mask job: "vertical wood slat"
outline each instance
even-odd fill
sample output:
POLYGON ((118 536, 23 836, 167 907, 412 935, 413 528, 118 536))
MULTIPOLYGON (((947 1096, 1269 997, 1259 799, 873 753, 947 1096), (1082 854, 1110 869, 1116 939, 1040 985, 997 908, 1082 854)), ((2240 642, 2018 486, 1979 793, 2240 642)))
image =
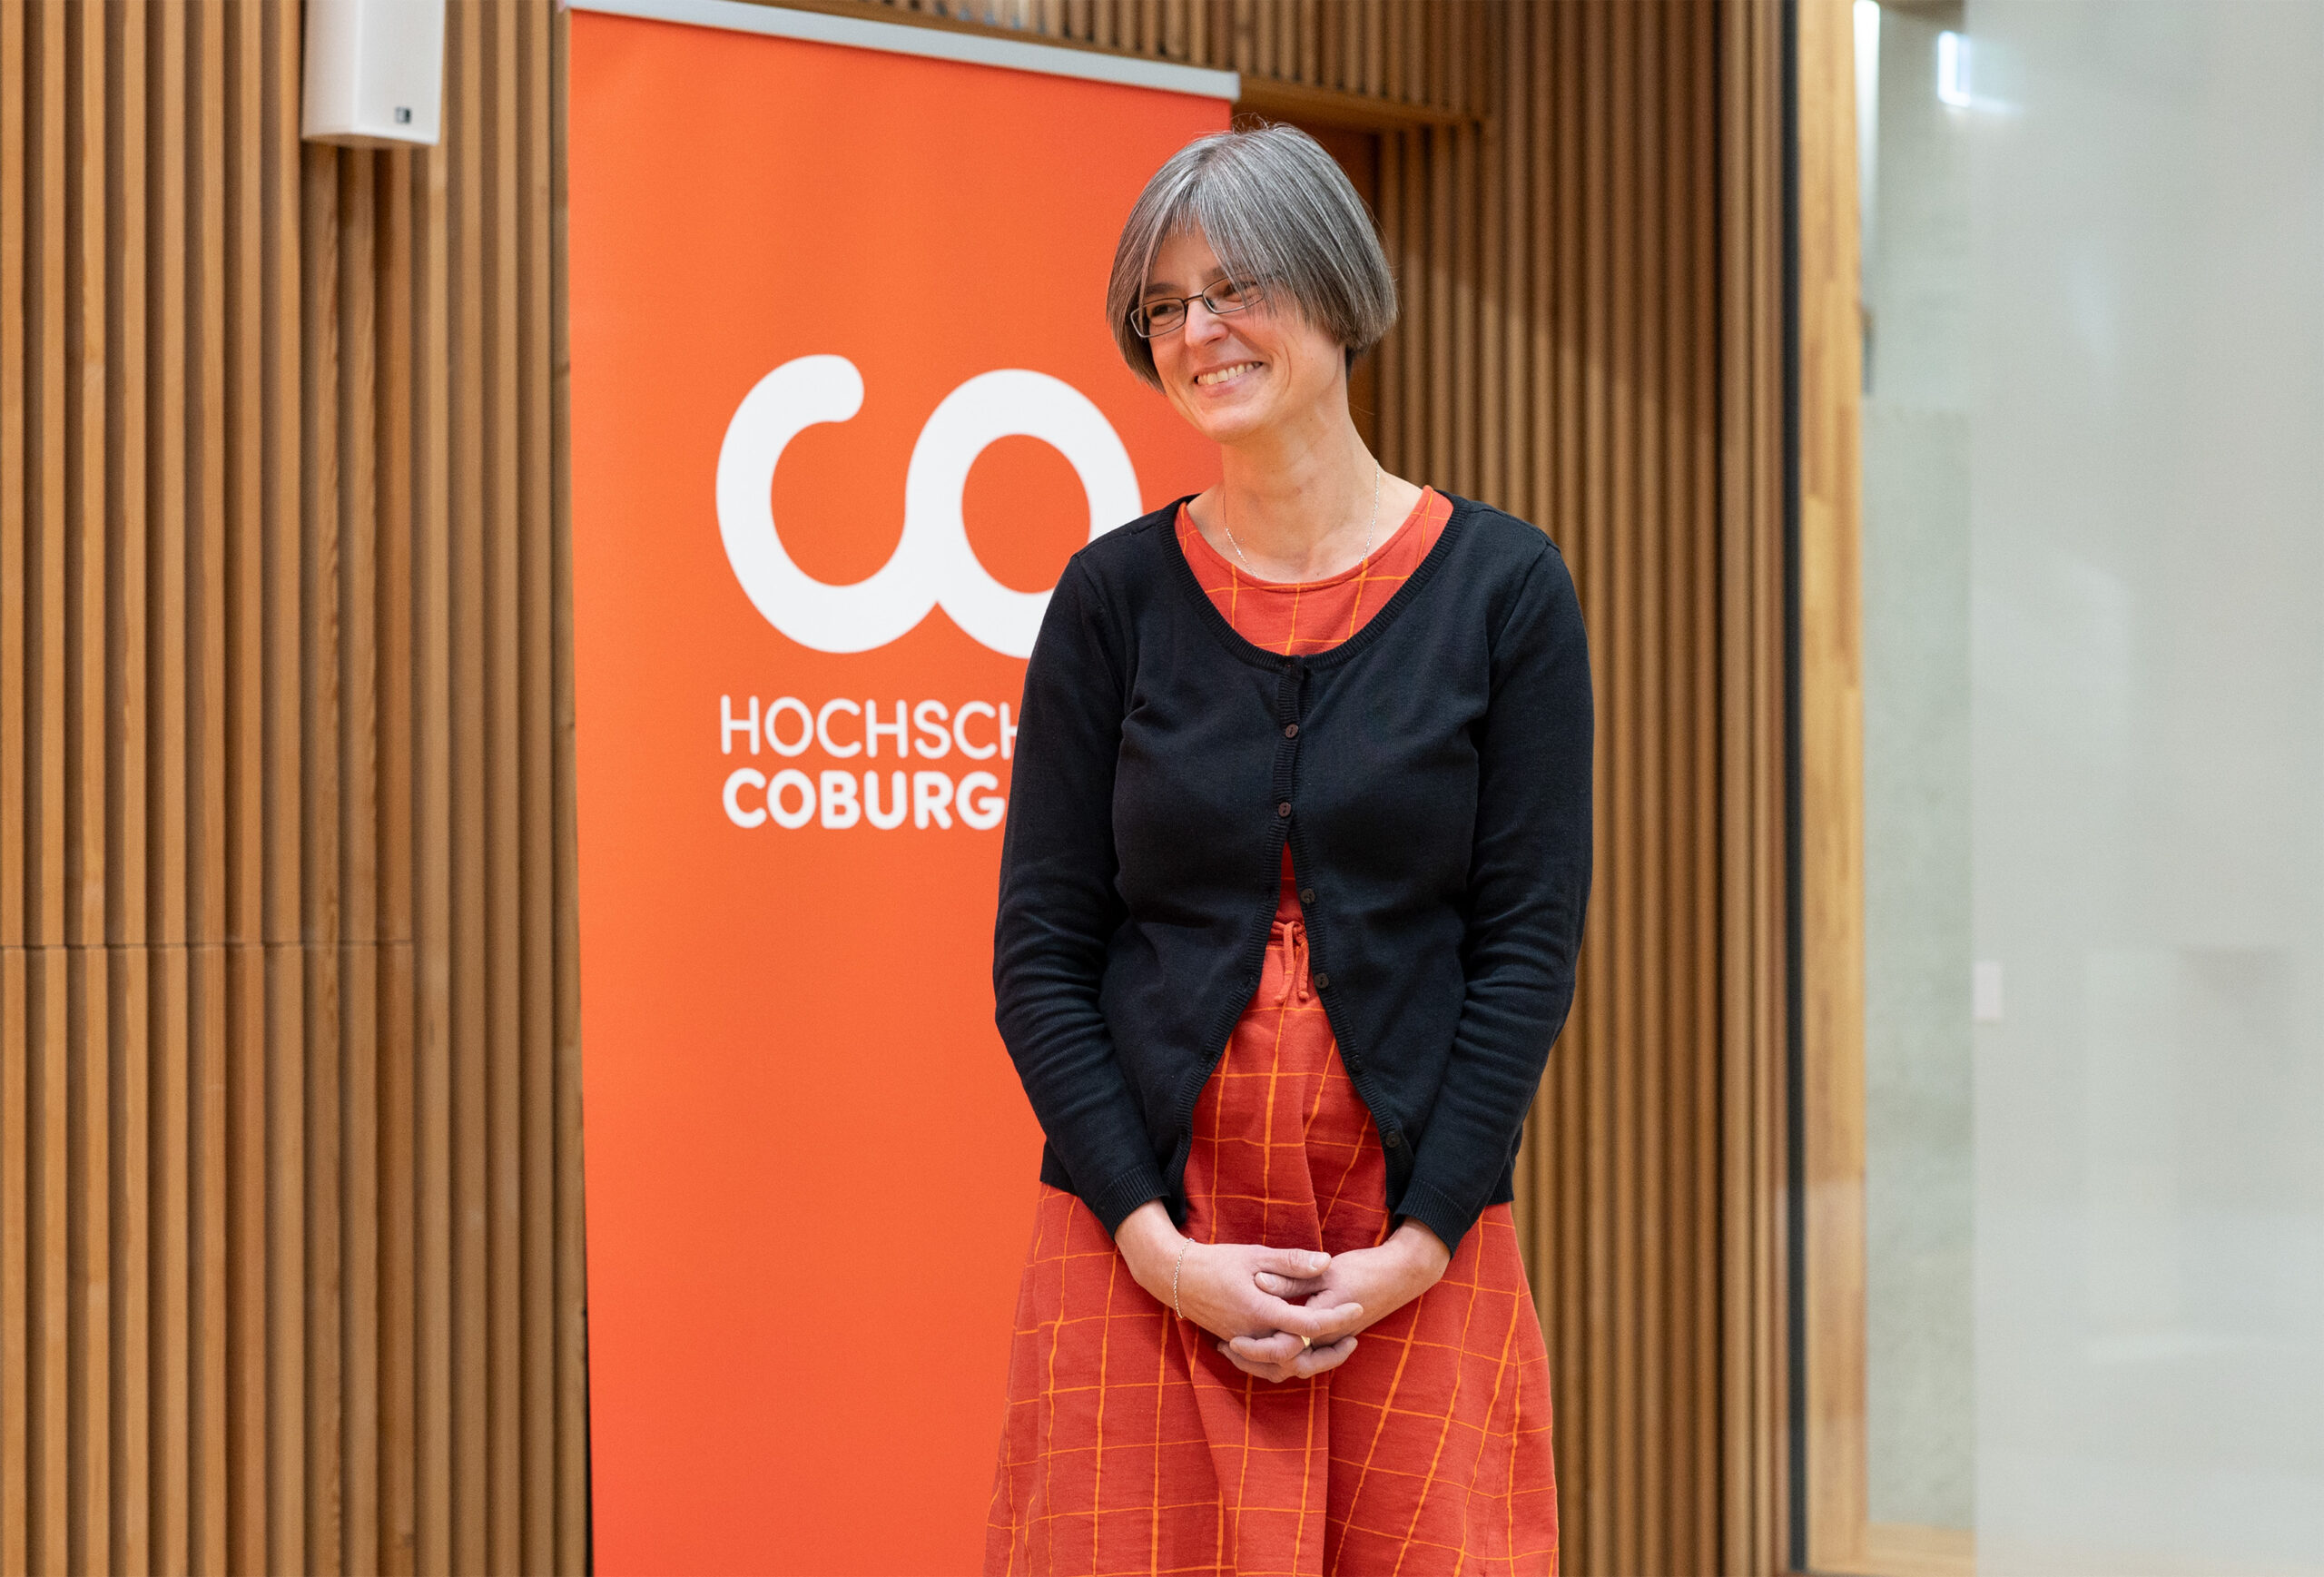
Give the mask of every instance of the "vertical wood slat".
POLYGON ((30 1306, 38 1332, 25 1401, 36 1439, 31 1462, 29 1558, 34 1571, 64 1570, 71 1564, 71 1463, 67 1412, 72 1381, 67 1344, 69 1250, 66 1236, 67 1067, 71 1040, 68 950, 52 947, 40 950, 29 976, 28 1006, 32 1025, 28 1103, 32 1113, 29 1223, 35 1240, 30 1306))
POLYGON ((386 941, 377 985, 379 1010, 377 1183, 379 1204, 376 1268, 379 1287, 376 1426, 383 1442, 402 1443, 402 1448, 379 1450, 373 1515, 376 1542, 368 1552, 350 1542, 348 1568, 408 1573, 413 1570, 416 1534, 417 1340, 416 1138, 412 1048, 416 1024, 411 938, 414 924, 413 765, 416 627, 413 618, 413 270, 412 154, 399 152, 385 160, 378 178, 378 339, 380 360, 378 421, 379 805, 380 934, 386 941))
MULTIPOLYGON (((225 1471, 231 1484, 265 1483, 267 1472, 267 989, 263 942, 267 874, 265 651, 268 566, 263 531, 265 415, 260 405, 266 336, 261 217, 262 178, 255 160, 236 159, 226 169, 228 341, 225 413, 228 513, 226 758, 226 1292, 225 1471)), ((241 150, 258 145, 263 137, 263 11, 245 6, 227 15, 226 145, 241 150)), ((229 1493, 224 1534, 227 1562, 235 1570, 265 1570, 264 1498, 229 1493)))
MULTIPOLYGON (((517 1157, 521 1200, 521 1414, 555 1418, 558 1404, 555 1213, 556 910, 556 718, 553 644, 556 443, 551 317, 555 309, 550 37, 539 30, 523 29, 516 36, 513 149, 506 166, 514 192, 515 222, 508 238, 519 310, 513 344, 512 419, 518 442, 511 461, 520 525, 515 582, 517 669, 511 683, 523 702, 516 715, 519 792, 510 798, 522 833, 520 907, 522 1055, 519 1068, 521 1148, 517 1157)), ((522 1570, 559 1570, 556 1454, 554 1439, 531 1431, 521 1444, 522 1570)))
MULTIPOLYGON (((38 844, 28 822, 32 803, 26 793, 30 695, 27 689, 30 550, 25 491, 26 233, 26 94, 29 80, 26 7, 0 7, 0 759, 10 770, 0 771, 0 948, 20 948, 39 939, 31 923, 32 884, 26 878, 26 850, 38 844)), ((0 1561, 22 1562, 23 1513, 21 1483, 12 1475, 0 1483, 0 1561)), ((11 1252, 4 1273, 6 1307, 15 1315, 24 1269, 20 1252, 11 1252)), ((22 1372, 13 1353, 0 1364, 0 1384, 8 1395, 21 1395, 22 1372)), ((5 1190, 10 1234, 20 1234, 21 1188, 5 1190)), ((14 1185, 19 1151, 7 1151, 6 1178, 14 1185)), ((22 1336, 21 1317, 5 1326, 12 1340, 22 1336)), ((21 1442, 7 1461, 23 1464, 21 1442)), ((12 1250, 21 1248, 21 1237, 7 1237, 12 1250)))
POLYGON ((232 155, 225 141, 225 6, 211 5, 196 12, 194 74, 190 84, 197 141, 188 165, 195 233, 189 305, 197 443, 189 445, 198 513, 189 566, 189 771, 190 920, 198 944, 190 950, 189 1187, 192 1220, 189 1541, 195 1570, 222 1571, 227 1560, 226 1254, 225 1058, 227 1032, 226 877, 226 668, 225 182, 232 155))
MULTIPOLYGON (((414 938, 417 1003, 415 1142, 419 1203, 416 1248, 417 1459, 414 1570, 433 1572, 452 1569, 452 1473, 453 1315, 451 1176, 452 925, 450 368, 448 354, 423 356, 415 383, 413 431, 417 818, 414 938)), ((440 145, 419 154, 410 173, 415 234, 414 338, 429 349, 448 344, 450 315, 449 158, 440 145)))
POLYGON ((108 448, 109 700, 112 774, 107 942, 115 944, 111 966, 108 1213, 115 1224, 111 1247, 110 1492, 107 1538, 112 1570, 152 1571, 153 1395, 150 1211, 137 1207, 152 1198, 151 1138, 152 956, 132 943, 149 935, 148 852, 151 846, 147 491, 146 328, 148 318, 147 12, 136 6, 107 8, 109 230, 108 448))
POLYGON ((465 6, 454 11, 445 81, 448 154, 455 181, 447 224, 450 241, 451 567, 450 665, 457 675, 450 717, 453 893, 451 941, 451 1169, 453 1333, 451 1562, 458 1572, 488 1572, 492 1478, 487 1456, 489 1385, 486 1350, 490 1316, 487 1235, 488 1227, 485 1038, 487 1018, 485 923, 488 889, 483 876, 489 857, 484 795, 488 743, 484 727, 485 500, 484 233, 483 84, 485 7, 465 6))
POLYGON ((1719 43, 1714 29, 1694 29, 1678 46, 1685 113, 1673 209, 1689 216, 1682 228, 1679 316, 1673 359, 1682 370, 1684 405, 1673 411, 1675 468, 1682 479, 1680 506, 1672 521, 1673 554, 1686 566, 1674 589, 1672 618, 1688 632, 1683 655, 1687 704, 1675 722, 1687 770, 1678 810, 1677 838, 1690 873, 1677 921, 1691 965, 1679 984, 1690 1039, 1674 1073, 1687 1131, 1687 1159, 1677 1205, 1695 1224, 1676 1273, 1687 1288, 1678 1331, 1685 1407, 1692 1424, 1673 1485, 1682 1545, 1701 1570, 1719 1571, 1719 1300, 1718 1095, 1722 1076, 1718 999, 1722 958, 1719 904, 1718 705, 1722 681, 1718 639, 1719 363, 1718 176, 1714 156, 1719 135, 1714 62, 1719 43))
POLYGON ((1719 941, 1718 727, 1718 235, 1705 217, 1718 212, 1718 174, 1713 157, 1718 140, 1715 30, 1699 26, 1691 35, 1689 236, 1691 302, 1685 341, 1693 355, 1692 399, 1687 422, 1691 451, 1692 511, 1684 529, 1693 555, 1689 615, 1693 638, 1694 795, 1686 820, 1693 833, 1696 884, 1688 907, 1694 922, 1694 1023, 1698 1030, 1692 1062, 1691 1210, 1697 1226, 1691 1270, 1693 1453, 1680 1504, 1692 1510, 1693 1565, 1703 1572, 1719 1571, 1719 1492, 1718 1247, 1717 1104, 1720 1076, 1718 1009, 1719 941))
POLYGON ((69 1521, 61 1547, 70 1565, 84 1570, 111 1565, 111 1377, 110 1060, 107 851, 110 729, 108 720, 107 341, 109 321, 107 151, 108 88, 103 15, 87 7, 66 14, 62 66, 68 116, 64 127, 65 280, 65 469, 61 477, 69 524, 64 547, 67 659, 64 723, 66 736, 65 866, 66 1012, 64 1155, 60 1156, 64 1227, 65 1362, 72 1393, 67 1399, 64 1475, 69 1521))
POLYGON ((378 479, 377 182, 386 161, 364 158, 344 161, 339 184, 341 421, 339 431, 341 575, 339 587, 340 719, 339 833, 344 862, 342 940, 337 952, 340 1073, 338 1185, 340 1221, 339 1417, 335 1454, 342 1490, 329 1568, 350 1572, 371 1566, 378 1547, 379 1235, 378 1090, 379 1040, 380 783, 378 596, 382 570, 378 479))
POLYGON ((183 7, 164 7, 153 14, 147 124, 152 260, 146 275, 148 389, 148 552, 155 607, 148 619, 148 754, 153 786, 149 860, 153 890, 153 994, 150 1072, 153 1368, 153 1500, 151 1557, 157 1570, 191 1571, 190 1367, 192 1358, 188 1254, 192 1226, 187 1191, 189 1043, 188 785, 186 563, 188 486, 187 258, 188 14, 183 7))
POLYGON ((67 310, 65 198, 66 11, 54 4, 27 9, 33 53, 24 196, 28 231, 28 318, 25 537, 29 551, 25 579, 31 637, 25 649, 28 761, 18 768, 30 796, 28 830, 34 841, 32 940, 46 944, 27 973, 27 1129, 24 1176, 28 1240, 26 1311, 34 1326, 23 1402, 30 1418, 27 1550, 35 1568, 56 1569, 70 1561, 70 1499, 67 1189, 69 1011, 64 924, 68 813, 66 784, 65 384, 67 310))
POLYGON ((1664 843, 1669 788, 1663 732, 1668 709, 1664 585, 1667 510, 1661 420, 1673 381, 1662 360, 1663 325, 1673 301, 1657 276, 1669 245, 1660 225, 1661 131, 1670 102, 1659 76, 1662 6, 1638 7, 1634 85, 1637 207, 1635 212, 1636 369, 1641 389, 1635 427, 1637 583, 1630 615, 1639 631, 1635 716, 1636 759, 1637 933, 1641 971, 1637 1001, 1636 1184, 1641 1241, 1637 1257, 1637 1414, 1636 1570, 1666 1571, 1669 1508, 1662 1499, 1668 1438, 1663 1248, 1678 1226, 1666 1208, 1668 1153, 1660 1141, 1667 1113, 1665 1071, 1673 1040, 1666 1008, 1667 983, 1678 961, 1664 928, 1670 872, 1664 843))
MULTIPOLYGON (((580 1074, 577 875, 575 778, 570 767, 576 723, 571 611, 571 500, 569 467, 554 458, 547 461, 552 725, 553 885, 556 923, 551 987, 553 1049, 548 1069, 554 1129, 555 1262, 552 1274, 556 1352, 556 1570, 583 1571, 589 1552, 580 1074)), ((568 298, 564 229, 566 182, 565 126, 567 33, 560 27, 548 34, 548 119, 538 133, 547 145, 549 310, 547 370, 551 391, 548 437, 552 458, 570 454, 568 298)))
POLYGON ((307 1513, 305 1318, 307 1146, 305 904, 309 868, 322 853, 308 850, 307 557, 305 532, 309 409, 305 364, 310 342, 305 253, 328 238, 309 237, 303 197, 303 155, 289 127, 298 110, 299 11, 276 0, 261 8, 261 85, 255 108, 262 255, 255 261, 269 333, 261 366, 260 412, 266 437, 259 529, 268 576, 256 688, 262 696, 265 876, 261 921, 264 1028, 260 1052, 266 1082, 265 1109, 250 1119, 267 1133, 264 1304, 247 1316, 269 1333, 264 1415, 250 1426, 268 1443, 267 1479, 244 1484, 250 1540, 274 1571, 303 1557, 307 1513))
POLYGON ((66 941, 68 808, 66 801, 66 567, 67 505, 65 388, 68 322, 66 189, 67 9, 61 2, 26 6, 34 45, 24 194, 28 229, 28 318, 26 428, 25 530, 31 555, 26 572, 32 639, 25 652, 28 761, 19 769, 30 796, 28 828, 36 852, 26 866, 34 881, 29 940, 51 945, 66 941))
MULTIPOLYGON (((134 1570, 579 1570, 586 1544, 563 347, 563 26, 547 0, 454 10, 443 147, 400 154, 300 148, 297 8, 291 0, 0 9, 0 1568, 42 1569, 51 1551, 134 1570)), ((1381 133, 1380 220, 1406 293, 1405 321, 1378 353, 1379 451, 1393 468, 1512 507, 1551 532, 1581 583, 1600 670, 1600 872, 1578 1002, 1528 1134, 1519 1201, 1555 1370, 1569 1571, 1774 1569, 1782 1534, 1777 1305, 1781 914, 1776 11, 1762 0, 1663 6, 1071 1, 921 8, 1456 111, 1464 123, 1381 133)))
POLYGON ((480 54, 483 131, 475 144, 491 153, 485 163, 483 237, 488 243, 488 262, 479 281, 487 380, 483 390, 485 501, 494 526, 484 555, 483 584, 490 604, 482 662, 487 770, 482 784, 488 855, 483 914, 487 936, 486 1045, 506 1049, 507 1055, 478 1059, 484 1073, 488 1322, 486 1341, 490 1414, 489 1571, 523 1571, 521 1279, 522 1165, 519 1089, 526 1050, 522 1011, 521 796, 518 671, 521 591, 517 574, 521 532, 518 282, 522 240, 517 222, 521 171, 515 133, 518 109, 515 9, 495 7, 480 54))
POLYGON ((331 1481, 337 1460, 338 1280, 336 1200, 339 1021, 332 943, 341 935, 340 752, 334 748, 342 719, 339 636, 342 314, 339 182, 342 157, 326 147, 303 149, 297 202, 309 243, 301 259, 302 375, 300 636, 301 770, 297 801, 302 857, 300 947, 281 961, 297 971, 301 1018, 295 1040, 299 1067, 283 1070, 300 1097, 295 1108, 285 1092, 283 1120, 300 1130, 296 1157, 281 1162, 285 1227, 280 1246, 285 1329, 299 1332, 304 1360, 283 1398, 284 1438, 277 1444, 299 1486, 296 1500, 277 1507, 274 1562, 310 1570, 337 1552, 332 1502, 312 1492, 331 1481))
POLYGON ((64 749, 65 755, 64 931, 58 939, 84 947, 102 943, 107 933, 107 729, 105 680, 108 664, 106 469, 109 202, 106 161, 107 75, 103 14, 94 7, 65 11, 59 87, 68 106, 60 134, 63 182, 60 229, 66 265, 63 280, 65 338, 59 349, 64 363, 64 468, 57 477, 69 525, 60 547, 65 586, 64 749))
POLYGON ((0 947, 0 1398, 6 1401, 0 1408, 0 1564, 11 1571, 30 1570, 30 1447, 34 1434, 29 1411, 19 1400, 28 1395, 29 1269, 30 1228, 25 1187, 29 1135, 26 1117, 33 1030, 29 1009, 31 967, 45 955, 42 951, 0 947))
POLYGON ((1720 1093, 1722 1211, 1738 1227, 1720 1248, 1724 1548, 1730 1571, 1762 1571, 1786 1564, 1783 1356, 1777 1319, 1784 1242, 1781 1217, 1758 1206, 1782 1197, 1778 1142, 1782 1124, 1780 1039, 1783 1010, 1782 518, 1780 11, 1770 0, 1748 0, 1728 10, 1722 42, 1720 301, 1721 380, 1719 577, 1722 684, 1720 776, 1721 940, 1741 956, 1721 981, 1720 1023, 1728 1074, 1720 1093))

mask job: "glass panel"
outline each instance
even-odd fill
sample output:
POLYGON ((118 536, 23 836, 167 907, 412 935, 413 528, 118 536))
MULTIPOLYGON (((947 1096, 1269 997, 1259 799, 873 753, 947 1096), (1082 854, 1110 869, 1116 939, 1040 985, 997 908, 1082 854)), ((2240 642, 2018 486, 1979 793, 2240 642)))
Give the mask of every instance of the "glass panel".
POLYGON ((1972 1262, 1971 1027, 1965 985, 1971 966, 1969 151, 1970 123, 1938 96, 1940 44, 1963 27, 1961 6, 1873 5, 1856 6, 1866 328, 1863 415, 1866 926, 1867 1511, 1876 1526, 1967 1531, 1974 1510, 1972 1262))
POLYGON ((1875 5, 1858 5, 1866 373, 1864 408, 1867 1480, 1875 1567, 1959 1551, 1969 1527, 1986 1577, 2324 1572, 2324 4, 2009 0, 1875 5))
POLYGON ((1974 945, 2001 1016, 1975 1028, 1976 1495, 1981 1570, 1988 1573, 2324 1572, 2324 7, 2309 5, 1973 0, 1968 15, 1974 448, 1970 478, 1974 945))

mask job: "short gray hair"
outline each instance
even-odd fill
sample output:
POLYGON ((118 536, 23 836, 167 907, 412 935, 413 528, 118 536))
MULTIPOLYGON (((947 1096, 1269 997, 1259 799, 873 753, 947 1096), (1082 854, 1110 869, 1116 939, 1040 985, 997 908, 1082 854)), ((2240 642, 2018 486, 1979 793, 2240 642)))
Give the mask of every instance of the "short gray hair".
POLYGON ((1168 237, 1183 230, 1198 230, 1232 275, 1265 281, 1291 299, 1308 320, 1345 345, 1350 360, 1375 346, 1396 321, 1396 289, 1369 212, 1341 167, 1311 136, 1291 125, 1263 125, 1203 135, 1175 153, 1148 182, 1122 229, 1107 291, 1107 309, 1117 344, 1129 368, 1150 385, 1160 386, 1149 345, 1130 324, 1157 251, 1168 237))

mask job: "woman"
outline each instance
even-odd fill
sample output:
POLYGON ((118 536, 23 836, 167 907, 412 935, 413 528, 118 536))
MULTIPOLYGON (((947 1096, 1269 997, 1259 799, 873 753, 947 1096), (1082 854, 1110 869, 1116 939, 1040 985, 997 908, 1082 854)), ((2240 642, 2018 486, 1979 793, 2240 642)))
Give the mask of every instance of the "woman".
POLYGON ((1055 591, 1028 672, 1002 864, 994 966, 999 1024, 1047 1138, 1036 1230, 1022 1284, 986 1561, 988 1572, 1554 1572, 1557 1537, 1545 1353, 1508 1207, 1521 1128, 1571 1000, 1590 872, 1591 705, 1583 629, 1569 576, 1545 536, 1520 520, 1383 473, 1349 418, 1346 370, 1393 322, 1394 288, 1361 199, 1311 138, 1278 127, 1206 136, 1177 153, 1149 182, 1120 237, 1108 302, 1121 352, 1222 454, 1218 486, 1103 537, 1074 557, 1055 591))

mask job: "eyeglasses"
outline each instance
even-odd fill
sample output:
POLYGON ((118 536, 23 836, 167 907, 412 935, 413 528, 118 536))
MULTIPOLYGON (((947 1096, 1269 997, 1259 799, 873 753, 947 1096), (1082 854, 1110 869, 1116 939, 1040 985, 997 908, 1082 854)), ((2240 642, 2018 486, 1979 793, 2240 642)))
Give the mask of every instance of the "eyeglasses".
POLYGON ((1215 317, 1238 313, 1264 301, 1267 292, 1262 281, 1223 279, 1193 296, 1154 300, 1141 303, 1130 312, 1130 325, 1140 337, 1149 339, 1177 331, 1186 320, 1189 303, 1199 300, 1215 317))

